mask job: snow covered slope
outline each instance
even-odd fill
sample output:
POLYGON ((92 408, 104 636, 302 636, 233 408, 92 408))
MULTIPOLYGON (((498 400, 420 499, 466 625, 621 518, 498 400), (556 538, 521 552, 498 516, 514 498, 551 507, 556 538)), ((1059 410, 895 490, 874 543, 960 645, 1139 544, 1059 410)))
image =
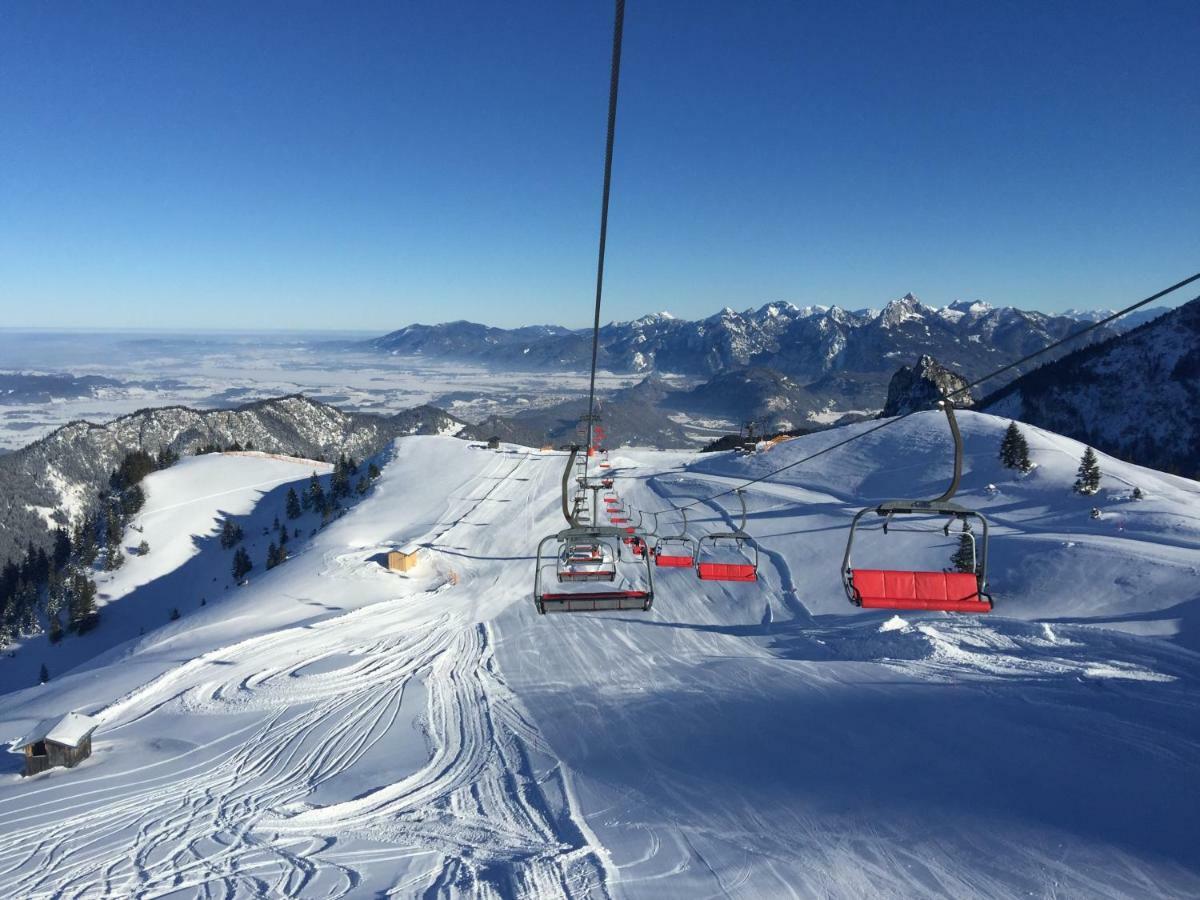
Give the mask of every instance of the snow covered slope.
MULTIPOLYGON (((943 421, 921 414, 749 491, 749 528, 762 542, 759 585, 698 583, 689 570, 659 570, 652 611, 538 617, 530 600, 533 544, 555 529, 562 455, 507 447, 497 454, 443 437, 401 439, 372 496, 248 586, 44 685, 0 696, 0 736, 17 737, 37 720, 74 709, 100 718, 93 757, 78 768, 21 779, 13 755, 0 776, 0 891, 10 896, 519 896, 1186 896, 1200 892, 1200 732, 1196 605, 1200 556, 1199 485, 1100 457, 1105 479, 1098 499, 1070 494, 1080 444, 1029 428, 1035 471, 1017 477, 994 462, 1005 420, 962 412, 968 454, 963 495, 995 521, 992 617, 892 616, 850 608, 836 580, 845 527, 856 506, 888 496, 934 494, 949 471, 943 421), (379 565, 384 550, 413 540, 426 546, 420 566, 402 576, 379 565), (1147 499, 1124 499, 1136 484, 1147 499)), ((792 440, 752 459, 644 451, 613 453, 618 492, 636 507, 658 510, 667 498, 701 497, 837 439, 828 432, 792 440)), ((919 562, 894 546, 931 535, 864 535, 862 553, 919 562)), ((688 518, 696 535, 728 520, 728 496, 688 518)), ((937 533, 926 562, 943 566, 953 548, 937 533)))

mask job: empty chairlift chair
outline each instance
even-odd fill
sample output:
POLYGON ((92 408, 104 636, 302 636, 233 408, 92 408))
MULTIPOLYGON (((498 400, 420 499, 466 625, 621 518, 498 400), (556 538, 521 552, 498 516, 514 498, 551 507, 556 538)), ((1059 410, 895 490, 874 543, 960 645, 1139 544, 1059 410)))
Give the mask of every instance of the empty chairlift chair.
POLYGON ((730 532, 717 532, 701 536, 696 546, 696 572, 700 580, 731 582, 756 582, 759 557, 757 543, 745 532, 746 508, 742 489, 735 492, 741 502, 742 511, 740 528, 730 532), (731 548, 738 558, 728 559, 723 551, 731 548), (754 553, 751 559, 743 554, 747 547, 754 553))
POLYGON ((680 535, 666 535, 659 538, 654 551, 655 565, 659 567, 676 568, 691 568, 695 562, 695 543, 687 534, 687 524, 686 509, 682 510, 683 524, 680 535))
POLYGON ((568 484, 578 447, 572 449, 563 480, 563 514, 569 524, 568 528, 542 539, 537 546, 534 585, 534 599, 538 613, 615 610, 649 610, 653 601, 653 569, 646 553, 639 559, 623 559, 622 549, 625 533, 622 528, 581 523, 568 502, 568 484), (546 585, 551 570, 555 573, 555 585, 546 585), (549 550, 551 544, 558 544, 557 552, 549 550), (619 575, 623 577, 620 585, 616 584, 619 575))
MULTIPOLYGON (((892 500, 861 510, 852 521, 842 567, 842 581, 848 600, 863 608, 987 613, 993 608, 992 597, 986 592, 987 580, 988 522, 981 514, 952 502, 960 481, 962 462, 962 441, 951 403, 942 400, 939 405, 946 415, 954 445, 954 469, 951 484, 942 495, 931 500, 892 500), (979 539, 967 526, 962 532, 971 550, 971 566, 969 571, 962 572, 901 569, 858 568, 852 563, 851 554, 861 521, 868 515, 884 517, 882 532, 886 535, 892 522, 899 516, 947 516, 946 524, 940 531, 949 537, 951 524, 961 522, 966 526, 974 519, 981 525, 979 539)), ((912 529, 892 528, 893 532, 912 529)))

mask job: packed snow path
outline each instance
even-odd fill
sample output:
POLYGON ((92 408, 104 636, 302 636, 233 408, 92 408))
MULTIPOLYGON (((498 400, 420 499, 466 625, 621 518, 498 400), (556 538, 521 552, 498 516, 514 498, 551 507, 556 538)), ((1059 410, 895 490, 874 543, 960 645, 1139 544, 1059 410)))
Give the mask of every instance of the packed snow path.
MULTIPOLYGON (((875 470, 851 478, 837 467, 754 489, 749 528, 763 539, 760 585, 699 584, 688 571, 659 570, 653 611, 537 617, 529 596, 535 540, 557 529, 561 454, 472 450, 452 439, 405 439, 374 494, 288 562, 230 597, 47 685, 0 697, 0 724, 15 737, 33 719, 71 708, 100 714, 95 756, 77 770, 0 779, 0 892, 25 897, 451 896, 627 896, 1012 895, 1165 896, 1200 892, 1200 740, 1194 622, 1200 529, 1185 517, 1193 484, 1111 463, 1113 477, 1137 478, 1152 497, 1116 531, 1068 518, 1082 502, 1051 490, 1054 438, 1030 435, 1042 461, 1043 492, 1005 484, 993 501, 999 615, 989 618, 863 614, 842 599, 836 573, 847 516, 881 487, 875 470), (413 539, 429 545, 424 563, 409 578, 382 570, 379 553, 413 539), (1047 598, 1029 561, 1057 558, 1077 579, 1047 598)), ((757 463, 648 452, 615 457, 619 493, 639 507, 659 508, 666 497, 705 496, 757 463)), ((693 532, 716 527, 732 511, 718 499, 692 517, 693 532)), ((968 450, 1007 423, 967 415, 968 450)), ((969 462, 968 491, 1002 478, 980 455, 969 462)), ((919 446, 926 438, 915 424, 894 439, 919 446)), ((895 460, 895 443, 861 451, 895 460)))

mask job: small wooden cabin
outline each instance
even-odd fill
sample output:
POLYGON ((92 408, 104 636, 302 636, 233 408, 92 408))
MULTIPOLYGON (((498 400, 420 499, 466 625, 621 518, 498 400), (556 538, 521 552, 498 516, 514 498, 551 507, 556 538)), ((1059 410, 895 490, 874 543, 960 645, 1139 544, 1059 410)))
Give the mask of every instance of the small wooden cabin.
POLYGON ((387 566, 390 571, 408 572, 418 564, 420 547, 414 543, 395 550, 389 551, 387 555, 387 566))
POLYGON ((30 776, 54 767, 72 768, 91 755, 92 745, 91 736, 100 723, 90 716, 72 712, 63 717, 43 720, 36 728, 16 745, 22 747, 25 757, 24 776, 30 776))

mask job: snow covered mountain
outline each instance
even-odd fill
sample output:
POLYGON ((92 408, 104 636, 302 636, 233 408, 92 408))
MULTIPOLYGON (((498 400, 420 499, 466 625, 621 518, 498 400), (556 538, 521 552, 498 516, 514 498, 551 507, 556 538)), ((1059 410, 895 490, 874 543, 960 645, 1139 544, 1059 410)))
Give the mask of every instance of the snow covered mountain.
MULTIPOLYGON (((41 637, 0 659, 0 738, 16 740, 40 720, 75 710, 98 718, 91 759, 21 779, 19 755, 0 755, 0 891, 6 896, 588 897, 983 896, 1185 897, 1200 894, 1200 697, 1197 483, 1100 456, 1101 492, 1085 499, 1070 492, 1081 443, 1027 426, 1033 469, 1025 475, 1000 468, 996 452, 1008 419, 962 411, 966 455, 960 499, 993 521, 990 580, 997 611, 986 617, 861 611, 845 602, 837 570, 851 515, 885 497, 934 495, 949 476, 948 436, 938 413, 921 413, 748 489, 749 527, 761 553, 757 584, 701 582, 690 569, 658 569, 651 611, 538 617, 529 596, 535 540, 562 527, 557 498, 564 456, 507 445, 492 453, 443 436, 399 439, 377 485, 344 517, 293 542, 288 562, 229 587, 229 554, 214 539, 222 509, 266 527, 289 483, 288 461, 212 454, 148 475, 144 526, 156 549, 122 568, 101 628, 50 647, 41 637), (416 570, 390 573, 378 562, 386 550, 411 542, 423 548, 416 570), (46 685, 30 677, 44 658, 52 673, 46 685)), ((687 522, 692 537, 729 527, 732 498, 705 499, 878 423, 788 440, 752 457, 647 451, 613 453, 617 494, 645 511, 699 499, 687 522)), ((956 544, 939 533, 873 529, 855 542, 861 565, 945 566, 956 544)), ((661 516, 660 532, 681 527, 677 517, 661 516)))
POLYGON ((139 449, 155 454, 167 447, 184 456, 206 446, 228 447, 234 444, 267 452, 320 459, 342 452, 361 457, 377 452, 401 434, 455 434, 464 424, 434 407, 421 407, 388 417, 349 413, 298 395, 251 403, 234 409, 198 410, 185 407, 146 409, 102 425, 81 421, 64 426, 43 439, 0 458, 0 562, 16 557, 31 540, 40 547, 47 543, 47 529, 72 521, 84 510, 126 453, 139 449))
MULTIPOLYGON (((727 308, 706 319, 692 322, 661 313, 628 322, 612 323, 601 328, 601 364, 614 372, 643 373, 655 371, 706 377, 749 366, 772 368, 791 378, 809 382, 836 371, 883 373, 888 377, 900 363, 928 353, 971 378, 1075 331, 1090 314, 1056 315, 991 306, 979 301, 961 301, 936 310, 923 304, 909 293, 876 311, 849 312, 838 307, 798 306, 779 301, 739 313, 727 308)), ((438 325, 413 325, 368 342, 370 348, 396 355, 465 360, 498 366, 531 369, 580 369, 590 360, 590 345, 585 332, 545 326, 508 330, 461 322, 438 325)), ((1107 327, 1096 334, 1100 338, 1118 333, 1117 328, 1107 327)))
POLYGON ((1200 299, 1194 300, 1119 337, 1080 350, 1021 377, 985 399, 980 407, 991 413, 1027 421, 1086 442, 1109 453, 1147 465, 1193 477, 1200 476, 1200 299))

